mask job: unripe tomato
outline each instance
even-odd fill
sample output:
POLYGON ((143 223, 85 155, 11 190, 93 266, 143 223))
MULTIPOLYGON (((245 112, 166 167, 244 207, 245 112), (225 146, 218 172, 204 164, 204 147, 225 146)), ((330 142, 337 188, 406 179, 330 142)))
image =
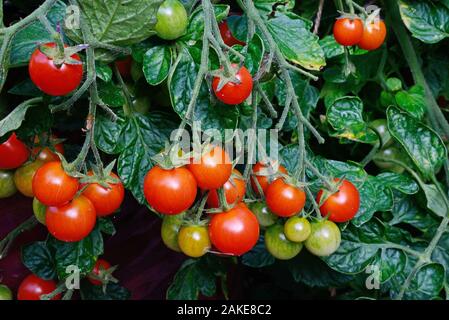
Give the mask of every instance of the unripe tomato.
POLYGON ((80 195, 68 203, 59 207, 51 206, 47 207, 46 214, 46 223, 49 233, 59 240, 66 242, 76 242, 85 238, 94 228, 96 221, 96 214, 94 206, 89 199, 82 195, 80 195))
POLYGON ((333 28, 333 32, 336 42, 344 46, 352 46, 358 44, 362 38, 363 34, 363 23, 361 19, 357 18, 351 19, 353 18, 348 18, 342 17, 344 18, 338 18, 334 24, 333 28))
MULTIPOLYGON (((97 260, 92 271, 91 270, 91 275, 101 278, 104 271, 106 271, 111 268, 111 264, 107 261, 103 259, 97 259, 97 260)), ((91 276, 87 276, 88 280, 94 285, 99 286, 97 285, 101 285, 104 283, 102 281, 91 276)))
POLYGON ((391 136, 388 130, 387 121, 386 119, 378 119, 371 121, 369 125, 372 129, 376 131, 379 136, 381 140, 381 144, 380 142, 381 147, 384 147, 392 144, 393 140, 392 141, 391 136))
POLYGON ((311 226, 309 222, 306 218, 302 217, 295 216, 289 218, 284 225, 284 233, 289 240, 295 242, 302 242, 306 240, 310 236, 311 232, 311 226))
POLYGON ((255 180, 256 178, 261 188, 265 195, 267 189, 269 185, 273 180, 271 176, 263 175, 256 175, 259 173, 263 172, 263 173, 267 171, 273 175, 279 173, 287 174, 287 170, 284 166, 279 164, 278 167, 278 171, 276 172, 272 172, 273 170, 271 166, 263 164, 264 163, 258 162, 252 167, 253 175, 251 178, 251 185, 254 192, 258 195, 259 195, 259 191, 256 184, 255 180))
MULTIPOLYGON (((45 280, 40 278, 33 274, 31 274, 24 279, 20 285, 18 289, 17 300, 40 300, 41 296, 43 295, 52 293, 57 287, 55 281, 51 280, 45 280)), ((51 300, 61 300, 61 294, 57 294, 51 300)))
POLYGON ((341 234, 339 229, 337 225, 331 221, 325 220, 320 221, 311 223, 311 228, 312 230, 310 235, 307 239, 304 244, 308 251, 317 256, 328 256, 332 254, 339 248, 341 241, 341 234))
MULTIPOLYGON (((29 72, 31 79, 36 86, 45 93, 52 96, 64 96, 76 89, 82 81, 83 73, 83 68, 82 64, 70 64, 64 63, 59 66, 55 65, 54 60, 42 53, 39 47, 36 48, 31 57, 29 63, 29 72)), ((73 54, 71 58, 81 62, 81 60, 78 54, 73 54)), ((54 43, 46 43, 46 47, 54 48, 57 45, 54 43)))
POLYGON ((297 255, 301 250, 303 246, 302 243, 293 242, 287 239, 283 231, 283 225, 276 224, 271 226, 266 230, 265 235, 265 245, 268 252, 276 258, 282 260, 287 260, 291 259, 297 255))
POLYGON ((14 182, 14 175, 12 171, 0 170, 0 199, 2 199, 10 197, 16 193, 17 189, 14 182))
POLYGON ((279 217, 275 215, 271 212, 267 206, 266 202, 262 201, 256 201, 258 202, 253 202, 249 204, 249 208, 255 215, 261 227, 268 227, 274 224, 279 218, 279 217))
POLYGON ((200 257, 204 255, 210 250, 211 244, 209 237, 207 228, 205 226, 192 225, 188 226, 185 226, 180 229, 178 236, 178 243, 179 247, 184 254, 190 257, 196 258, 200 257))
POLYGON ((172 250, 179 252, 181 251, 178 244, 178 236, 179 232, 184 220, 184 215, 183 213, 171 216, 164 216, 163 219, 161 229, 161 236, 162 240, 166 246, 172 250))
POLYGON ((144 194, 150 206, 160 213, 168 215, 175 215, 187 210, 194 203, 197 193, 197 183, 194 177, 190 171, 183 167, 166 170, 158 166, 154 166, 146 175, 144 181, 144 194))
POLYGON ((6 170, 18 168, 27 161, 30 155, 30 152, 26 145, 18 139, 14 132, 4 143, 0 144, 0 169, 6 169, 6 170))
POLYGON ((223 40, 226 45, 231 46, 238 44, 239 45, 245 46, 245 42, 242 42, 238 40, 233 36, 226 20, 224 20, 219 24, 219 28, 221 36, 223 40))
POLYGON ((392 146, 381 150, 377 153, 376 154, 373 160, 377 167, 394 172, 399 174, 403 173, 405 169, 401 166, 387 160, 395 160, 402 161, 402 154, 396 147, 392 146))
MULTIPOLYGON (((97 216, 102 217, 112 214, 119 209, 123 201, 125 192, 124 187, 120 180, 117 184, 109 183, 109 188, 106 188, 96 183, 90 184, 84 189, 83 194, 86 197, 91 201, 95 208, 97 216)), ((115 173, 111 173, 110 176, 116 179, 119 179, 115 173)), ((89 172, 88 175, 92 176, 93 172, 89 172)))
MULTIPOLYGON (((220 81, 220 77, 214 77, 212 84, 212 87, 217 98, 221 101, 226 104, 232 105, 236 105, 242 103, 250 96, 253 86, 253 81, 252 77, 250 73, 246 67, 242 66, 238 71, 235 76, 240 82, 240 83, 229 81, 219 90, 218 89, 220 81)), ((237 69, 239 65, 235 64, 232 64, 232 68, 237 69)))
POLYGON ((199 160, 193 158, 187 168, 192 172, 200 188, 204 190, 217 189, 223 186, 227 182, 231 175, 232 171, 232 163, 227 152, 218 146, 214 146, 210 151, 201 156, 199 160))
POLYGON ((34 176, 37 170, 45 163, 39 160, 34 161, 26 164, 16 170, 14 174, 14 182, 18 190, 24 195, 28 197, 34 197, 33 189, 32 184, 34 176))
POLYGON ((180 1, 176 0, 165 0, 159 8, 157 14, 157 22, 155 28, 156 34, 161 38, 167 40, 173 40, 178 38, 185 34, 188 23, 188 16, 186 10, 184 6, 180 1))
POLYGON ((59 206, 71 201, 79 189, 79 181, 75 178, 68 175, 64 170, 61 163, 62 162, 49 162, 40 167, 35 174, 32 183, 34 195, 39 201, 48 206, 59 206))
MULTIPOLYGON (((246 190, 246 184, 241 173, 237 170, 233 168, 233 173, 235 177, 231 176, 231 177, 223 186, 225 192, 225 196, 228 204, 232 204, 237 203, 243 200, 246 190)), ((210 190, 207 201, 207 204, 212 208, 218 208, 220 204, 219 202, 219 198, 217 190, 210 190)))
POLYGON ((379 19, 378 21, 374 21, 365 25, 364 28, 363 35, 358 45, 362 49, 371 51, 377 49, 384 43, 386 36, 387 30, 384 21, 379 19))
POLYGON ((257 242, 259 237, 259 225, 256 217, 244 204, 239 204, 227 212, 218 213, 213 215, 210 221, 209 228, 209 234, 212 244, 222 253, 239 256, 251 250, 257 242))
POLYGON ((10 289, 5 285, 0 284, 0 301, 12 300, 12 293, 10 289))
POLYGON ((301 189, 297 187, 291 185, 285 182, 284 179, 277 179, 268 186, 266 193, 266 202, 269 209, 275 214, 281 217, 289 217, 299 213, 303 209, 305 204, 306 198, 305 192, 301 189))
POLYGON ((36 218, 40 223, 44 225, 46 224, 45 219, 46 221, 46 211, 47 207, 43 204, 36 198, 33 198, 33 204, 32 202, 33 212, 36 218))
MULTIPOLYGON (((337 192, 331 195, 322 203, 320 207, 320 211, 323 217, 328 216, 329 214, 328 220, 335 222, 345 222, 351 220, 355 216, 359 209, 360 205, 360 197, 359 193, 357 189, 351 182, 347 180, 343 180, 337 192)), ((323 190, 319 190, 317 197, 317 203, 320 204, 321 198, 323 194, 323 190)), ((338 182, 341 180, 336 178, 334 181, 338 182)))

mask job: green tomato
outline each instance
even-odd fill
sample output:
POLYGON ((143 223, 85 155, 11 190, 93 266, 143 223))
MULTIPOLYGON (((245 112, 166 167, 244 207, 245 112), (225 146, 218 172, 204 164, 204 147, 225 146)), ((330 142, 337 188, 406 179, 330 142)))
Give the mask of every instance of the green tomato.
POLYGON ((272 225, 277 221, 279 217, 275 215, 268 209, 267 204, 263 201, 259 201, 257 202, 253 202, 249 204, 249 207, 251 211, 255 214, 259 223, 261 227, 268 227, 272 225))
POLYGON ((36 218, 41 224, 46 225, 46 211, 47 207, 42 203, 35 197, 34 196, 32 205, 34 214, 36 218))
POLYGON ((309 222, 306 218, 294 216, 287 220, 284 226, 284 232, 286 236, 290 241, 297 242, 301 242, 306 240, 310 236, 311 232, 311 226, 309 222))
POLYGON ((311 234, 305 242, 305 246, 309 252, 317 256, 328 256, 332 254, 339 248, 341 241, 341 235, 340 231, 338 227, 334 222, 327 220, 322 220, 311 223, 311 234))
POLYGON ((0 199, 7 198, 13 195, 17 192, 17 189, 14 182, 14 172, 5 170, 0 170, 0 199))
POLYGON ((287 260, 291 259, 297 255, 301 250, 303 246, 302 243, 291 242, 285 235, 283 226, 279 224, 276 224, 271 226, 266 230, 265 235, 265 245, 268 252, 276 258, 282 260, 287 260))
POLYGON ((390 148, 383 149, 376 154, 373 160, 377 167, 400 174, 404 172, 405 169, 399 165, 396 164, 388 161, 389 159, 402 161, 402 155, 400 151, 395 147, 388 147, 390 148))
POLYGON ((180 213, 182 214, 169 216, 164 216, 161 228, 161 237, 165 245, 172 250, 179 252, 181 252, 178 242, 178 237, 179 231, 183 223, 184 213, 180 213))
POLYGON ((134 110, 138 112, 143 115, 148 114, 151 105, 150 98, 147 96, 142 96, 135 98, 133 102, 134 110))
POLYGON ((161 38, 167 40, 173 40, 178 38, 185 34, 188 23, 188 18, 187 13, 185 8, 181 2, 177 0, 165 0, 159 8, 157 15, 157 22, 155 28, 157 35, 161 38))
POLYGON ((394 142, 393 141, 390 134, 388 130, 387 121, 386 119, 377 119, 371 122, 370 121, 369 127, 376 131, 379 136, 381 140, 381 147, 385 147, 390 145, 394 142))
POLYGON ((208 252, 211 247, 211 242, 209 236, 208 228, 204 226, 194 225, 184 226, 180 229, 178 236, 178 243, 179 247, 184 254, 190 257, 196 258, 200 257, 204 255, 208 252))
POLYGON ((0 284, 0 301, 5 300, 12 300, 12 293, 10 289, 7 286, 0 284))

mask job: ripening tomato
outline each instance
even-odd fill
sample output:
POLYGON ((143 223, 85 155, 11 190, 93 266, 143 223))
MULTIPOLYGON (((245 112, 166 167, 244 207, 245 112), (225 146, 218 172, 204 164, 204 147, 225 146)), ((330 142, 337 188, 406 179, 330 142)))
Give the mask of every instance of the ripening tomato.
POLYGON ((388 130, 387 120, 385 119, 377 119, 370 122, 369 125, 370 128, 376 131, 376 133, 381 141, 377 141, 375 145, 380 145, 382 148, 390 145, 394 142, 388 130))
POLYGON ((55 161, 53 162, 49 162, 40 167, 35 174, 32 183, 34 195, 39 201, 48 206, 59 206, 64 204, 73 199, 79 188, 79 182, 77 179, 70 176, 64 171, 61 162, 55 161))
MULTIPOLYGON (((21 283, 18 289, 17 298, 19 300, 40 300, 41 295, 49 294, 53 292, 57 287, 55 281, 51 280, 44 280, 33 274, 31 274, 24 279, 21 283)), ((51 300, 61 300, 61 294, 57 294, 51 300)))
POLYGON ((33 178, 38 169, 45 163, 39 160, 34 161, 26 164, 17 169, 14 174, 14 182, 18 190, 24 195, 28 197, 34 197, 33 188, 32 186, 33 178))
POLYGON ((14 132, 4 143, 0 144, 0 169, 14 169, 19 167, 23 164, 28 160, 30 154, 29 150, 25 144, 18 139, 14 132))
POLYGON ((178 243, 179 247, 184 254, 190 257, 198 258, 206 254, 210 250, 211 244, 206 226, 192 225, 181 227, 178 236, 178 243))
POLYGON ((127 56, 127 57, 120 59, 118 59, 114 62, 122 78, 128 79, 130 77, 131 73, 131 69, 132 61, 133 61, 131 56, 127 56))
POLYGON ((188 209, 194 203, 197 193, 197 183, 194 176, 190 171, 183 167, 181 167, 167 170, 155 165, 145 176, 143 188, 144 194, 150 206, 160 213, 168 215, 173 215, 178 214, 188 209))
POLYGON ((161 236, 162 240, 166 246, 172 250, 179 252, 182 250, 179 248, 178 239, 178 235, 181 227, 184 221, 185 214, 181 212, 181 214, 169 216, 164 216, 161 227, 161 236))
POLYGON ((93 269, 91 272, 91 276, 88 276, 88 280, 94 285, 99 286, 97 285, 102 285, 103 283, 102 279, 105 271, 107 271, 111 268, 111 264, 107 261, 103 259, 98 259, 95 264, 93 269), (96 279, 99 278, 101 279, 96 279))
MULTIPOLYGON (((225 196, 228 204, 234 204, 239 202, 243 200, 246 190, 246 184, 241 173, 237 170, 233 168, 233 175, 223 186, 225 192, 225 196)), ((210 192, 207 200, 207 204, 212 208, 217 208, 220 206, 218 193, 217 190, 210 190, 210 192)))
POLYGON ((299 213, 303 209, 305 204, 306 198, 305 192, 301 189, 285 182, 284 179, 277 179, 268 186, 266 193, 266 202, 269 209, 275 214, 282 217, 289 217, 299 213))
POLYGON ((276 224, 271 226, 266 230, 265 235, 265 246, 268 252, 276 258, 280 260, 287 260, 291 259, 297 255, 302 250, 303 244, 297 242, 293 242, 288 239, 284 233, 283 226, 278 224, 276 224))
MULTIPOLYGON (((38 159, 44 162, 59 161, 61 161, 60 160, 57 154, 50 149, 50 147, 43 147, 37 146, 39 147, 34 147, 32 150, 32 154, 38 159)), ((64 148, 62 143, 58 143, 53 146, 56 151, 61 154, 64 154, 64 148)), ((39 138, 37 135, 34 140, 34 144, 39 144, 39 138)), ((57 139, 54 135, 50 137, 50 142, 57 139)))
MULTIPOLYGON (((351 182, 347 180, 343 180, 337 192, 330 195, 322 204, 320 202, 323 194, 323 190, 320 190, 317 195, 317 204, 321 204, 320 210, 322 216, 329 216, 328 220, 335 222, 345 222, 351 220, 355 216, 359 209, 360 205, 360 198, 359 193, 357 189, 351 182)), ((341 180, 337 178, 333 181, 338 182, 341 180)))
MULTIPOLYGON (((250 95, 253 87, 253 81, 252 77, 250 73, 246 67, 242 66, 238 71, 235 76, 241 82, 239 83, 230 81, 225 84, 220 90, 218 90, 219 86, 221 80, 220 77, 214 77, 212 84, 213 89, 216 96, 219 100, 226 104, 232 105, 236 105, 241 103, 245 101, 250 95)), ((235 64, 231 64, 233 69, 237 69, 239 65, 235 64)))
POLYGON ((328 256, 332 254, 339 248, 341 241, 341 233, 337 225, 331 221, 327 220, 320 220, 322 221, 312 222, 311 225, 311 234, 306 240, 304 244, 308 251, 317 256, 328 256))
POLYGON ((0 199, 2 199, 10 197, 16 193, 17 189, 14 182, 14 174, 12 171, 0 170, 0 199))
POLYGON ((245 205, 239 204, 229 211, 216 214, 213 214, 209 226, 209 234, 212 244, 222 253, 239 256, 251 250, 257 242, 259 237, 259 224, 256 217, 245 205))
POLYGON ((363 34, 363 23, 361 19, 357 18, 351 18, 341 17, 343 18, 338 18, 334 24, 333 28, 333 32, 336 42, 344 46, 352 46, 358 44, 362 38, 363 34))
POLYGON ((386 27, 384 21, 380 19, 364 25, 363 35, 358 45, 362 49, 371 51, 377 49, 384 43, 386 36, 387 32, 386 27))
POLYGON ((279 173, 287 174, 287 171, 285 167, 279 164, 278 167, 278 171, 274 173, 273 166, 263 164, 262 162, 258 162, 252 167, 253 172, 253 176, 251 178, 251 185, 254 192, 259 196, 259 191, 256 184, 255 180, 256 178, 262 190, 265 194, 267 189, 269 185, 272 180, 272 175, 279 173), (264 175, 256 175, 259 173, 264 175))
POLYGON ((311 227, 309 221, 303 217, 293 216, 286 221, 284 225, 284 233, 287 238, 291 241, 296 242, 302 242, 306 240, 310 235, 311 231, 311 227))
POLYGON ((36 198, 33 198, 32 206, 34 215, 38 221, 39 222, 44 225, 46 224, 45 219, 46 221, 46 211, 47 207, 43 204, 36 198))
POLYGON ((96 215, 95 208, 89 199, 82 195, 80 195, 68 203, 61 206, 49 206, 46 210, 46 223, 49 233, 53 235, 56 239, 66 242, 76 242, 85 238, 94 228, 96 221, 96 215))
POLYGON ((249 203, 249 208, 255 215, 261 227, 268 227, 274 224, 279 218, 279 217, 273 214, 269 209, 264 201, 259 201, 255 202, 249 203))
MULTIPOLYGON (((83 194, 86 197, 91 201, 95 208, 97 216, 102 217, 107 216, 113 213, 120 208, 123 201, 125 192, 124 187, 122 183, 116 174, 112 173, 110 175, 111 177, 119 180, 119 183, 109 183, 109 188, 106 188, 96 183, 90 184, 84 189, 83 194)), ((87 175, 91 176, 94 174, 90 171, 87 175)))
MULTIPOLYGON (((61 65, 55 65, 54 60, 43 53, 38 46, 33 53, 30 59, 29 66, 29 72, 31 79, 36 86, 45 93, 52 96, 64 96, 76 89, 82 81, 83 73, 83 68, 82 64, 70 64, 64 63, 61 65)), ((81 60, 78 54, 73 54, 71 58, 80 62, 81 60)), ((55 43, 48 43, 43 46, 50 48, 56 47, 55 43)))
POLYGON ((226 20, 224 20, 219 24, 219 28, 221 36, 223 40, 226 45, 231 46, 238 44, 239 45, 245 46, 245 42, 240 41, 238 40, 233 36, 226 20))
POLYGON ((165 0, 160 6, 157 13, 157 22, 155 26, 155 30, 158 36, 163 39, 168 40, 173 40, 178 38, 185 34, 187 28, 188 22, 188 17, 187 12, 184 6, 180 1, 176 0, 165 0))
POLYGON ((210 151, 202 155, 200 159, 192 159, 187 168, 191 171, 195 178, 199 187, 204 190, 217 189, 223 186, 227 182, 231 175, 232 171, 232 163, 227 152, 220 147, 214 145, 210 151))

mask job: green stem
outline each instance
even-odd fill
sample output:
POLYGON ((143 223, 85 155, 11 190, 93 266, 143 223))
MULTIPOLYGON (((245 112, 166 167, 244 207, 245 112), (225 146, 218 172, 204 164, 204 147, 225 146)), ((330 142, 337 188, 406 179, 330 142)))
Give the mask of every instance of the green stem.
MULTIPOLYGON (((245 181, 246 181, 248 190, 252 190, 250 182, 250 175, 253 162, 254 164, 255 156, 256 144, 251 142, 248 146, 248 157, 247 161, 245 165, 243 176, 245 181)), ((253 89, 252 96, 252 102, 251 104, 253 108, 251 127, 253 135, 247 138, 250 139, 257 139, 256 135, 258 115, 257 100, 257 93, 255 89, 253 89)))
POLYGON ((40 15, 38 18, 39 20, 50 34, 54 40, 57 46, 58 50, 58 54, 60 58, 64 57, 64 44, 63 40, 62 35, 55 30, 48 19, 45 15, 40 15))
POLYGON ((364 158, 360 163, 363 167, 365 167, 372 161, 374 157, 378 152, 380 150, 379 145, 375 145, 370 151, 364 158))
POLYGON ((126 116, 131 116, 133 113, 133 103, 132 99, 131 94, 128 89, 128 88, 124 82, 117 65, 115 63, 114 66, 114 73, 118 81, 123 93, 125 97, 126 102, 123 107, 124 112, 126 116))
POLYGON ((269 113, 271 118, 277 118, 278 115, 277 112, 272 104, 258 81, 255 81, 255 86, 261 96, 269 113))
POLYGON ((330 181, 328 177, 322 174, 321 173, 310 161, 306 159, 305 162, 306 165, 308 169, 310 169, 314 175, 315 175, 322 181, 326 188, 327 189, 332 192, 336 192, 337 191, 333 183, 331 182, 330 181))
POLYGON ((37 226, 37 221, 34 215, 31 216, 31 217, 26 220, 8 234, 5 238, 0 241, 0 260, 4 258, 7 254, 9 249, 13 242, 15 238, 19 235, 24 231, 32 229, 36 224, 37 226))
POLYGON ((194 222, 197 224, 199 224, 201 220, 202 215, 206 204, 210 191, 208 191, 203 194, 195 215, 194 222))
POLYGON ((349 8, 350 12, 350 14, 353 14, 351 15, 355 14, 354 6, 352 1, 350 0, 346 0, 346 3, 349 8))
POLYGON ((219 198, 220 205, 222 209, 226 212, 230 210, 230 207, 227 201, 224 188, 222 187, 217 190, 217 191, 219 198))
POLYGON ((341 0, 337 0, 336 3, 337 9, 342 12, 344 12, 344 10, 343 1, 341 0))

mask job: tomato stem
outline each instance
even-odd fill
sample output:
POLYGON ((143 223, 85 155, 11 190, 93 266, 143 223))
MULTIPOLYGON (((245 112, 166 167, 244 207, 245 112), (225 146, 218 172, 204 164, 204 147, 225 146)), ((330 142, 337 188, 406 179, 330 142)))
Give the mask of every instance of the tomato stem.
POLYGON ((224 188, 222 187, 217 190, 217 191, 219 198, 220 205, 223 209, 224 212, 226 212, 230 210, 230 207, 227 201, 224 188))
POLYGON ((8 251, 14 240, 14 239, 24 231, 32 229, 33 227, 37 225, 38 221, 36 219, 34 215, 31 216, 31 217, 26 220, 17 227, 10 232, 7 236, 0 241, 0 260, 5 257, 8 253, 8 251))
POLYGON ((194 218, 194 222, 197 224, 199 224, 201 220, 202 215, 207 201, 209 195, 209 191, 208 191, 204 193, 201 199, 194 218))

